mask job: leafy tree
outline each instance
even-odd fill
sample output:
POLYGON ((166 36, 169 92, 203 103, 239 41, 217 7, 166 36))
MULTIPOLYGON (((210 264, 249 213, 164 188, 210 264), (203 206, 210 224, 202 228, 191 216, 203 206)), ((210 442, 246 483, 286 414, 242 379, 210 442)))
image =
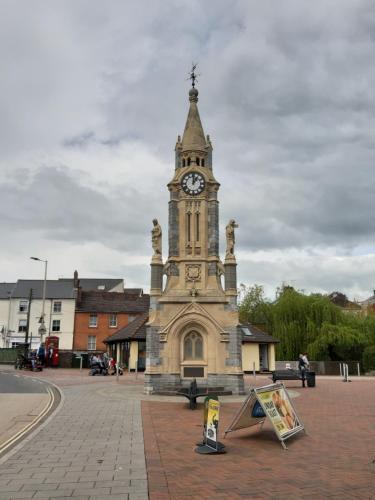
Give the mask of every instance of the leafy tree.
MULTIPOLYGON (((365 347, 375 345, 375 315, 364 316, 345 313, 326 296, 319 294, 306 295, 297 291, 292 287, 285 287, 279 292, 275 301, 271 302, 265 298, 263 287, 255 284, 249 287, 242 284, 239 291, 240 299, 239 312, 241 321, 259 325, 266 331, 281 341, 276 347, 276 353, 277 359, 288 360, 297 359, 300 352, 308 352, 311 358, 317 360, 361 360, 365 347)), ((346 297, 336 292, 337 296, 341 299, 346 297)))
POLYGON ((362 360, 363 368, 367 371, 375 370, 375 345, 371 345, 369 346, 368 346, 364 349, 363 356, 362 360))
POLYGON ((335 325, 328 323, 324 323, 322 327, 319 335, 308 347, 308 352, 313 359, 322 360, 344 361, 347 360, 360 360, 367 341, 365 334, 358 329, 342 324, 335 325))
POLYGON ((240 300, 239 307, 239 313, 240 321, 246 323, 261 324, 266 326, 269 322, 270 310, 270 304, 264 295, 264 290, 262 286, 256 284, 248 287, 241 283, 239 293, 240 300))

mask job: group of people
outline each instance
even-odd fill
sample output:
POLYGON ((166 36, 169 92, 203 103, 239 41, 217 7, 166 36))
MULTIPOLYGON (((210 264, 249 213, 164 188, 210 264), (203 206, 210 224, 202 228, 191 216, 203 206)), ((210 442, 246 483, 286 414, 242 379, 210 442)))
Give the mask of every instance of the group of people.
POLYGON ((52 366, 52 360, 54 352, 52 344, 47 351, 45 344, 41 343, 36 350, 28 350, 27 354, 27 358, 30 362, 33 370, 38 367, 42 368, 46 366, 52 366))
MULTIPOLYGON (((108 372, 108 373, 112 374, 116 373, 116 362, 114 358, 109 356, 107 353, 103 353, 105 354, 93 354, 90 359, 90 367, 93 368, 98 367, 101 373, 104 371, 108 372)), ((119 369, 122 371, 120 367, 119 369)))

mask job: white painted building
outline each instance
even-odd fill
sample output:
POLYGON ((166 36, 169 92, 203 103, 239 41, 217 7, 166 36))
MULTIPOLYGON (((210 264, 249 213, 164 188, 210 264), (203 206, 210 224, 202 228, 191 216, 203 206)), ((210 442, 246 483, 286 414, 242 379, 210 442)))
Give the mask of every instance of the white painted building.
MULTIPOLYGON (((33 350, 40 344, 39 329, 43 306, 43 280, 18 280, 17 283, 0 283, 0 347, 14 347, 25 342, 27 337, 33 350)), ((77 286, 86 291, 97 290, 123 292, 125 282, 121 279, 79 279, 76 272, 74 279, 47 280, 46 285, 45 303, 44 307, 45 317, 46 336, 52 335, 59 338, 59 348, 65 350, 71 350, 73 346, 74 324, 77 286)))

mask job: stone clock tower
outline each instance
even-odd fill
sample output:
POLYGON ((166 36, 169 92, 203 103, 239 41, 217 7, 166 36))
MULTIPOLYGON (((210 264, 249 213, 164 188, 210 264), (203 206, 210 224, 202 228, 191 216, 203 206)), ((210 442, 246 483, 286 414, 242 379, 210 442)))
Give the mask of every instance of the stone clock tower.
POLYGON ((168 240, 168 259, 163 263, 161 244, 161 229, 157 220, 153 220, 152 243, 154 253, 151 263, 151 300, 147 333, 147 351, 145 381, 145 393, 187 384, 195 377, 200 386, 223 386, 234 393, 241 393, 244 389, 241 356, 242 332, 239 326, 237 303, 236 262, 234 252, 234 235, 235 221, 231 219, 226 228, 227 247, 224 265, 219 257, 219 210, 218 193, 220 185, 214 176, 212 161, 212 147, 209 136, 205 137, 198 110, 198 91, 194 86, 194 77, 193 86, 189 92, 190 106, 182 139, 178 137, 175 152, 175 169, 173 177, 167 186, 170 192, 168 240), (167 278, 163 285, 163 275, 167 278), (222 278, 226 284, 223 289, 222 278))

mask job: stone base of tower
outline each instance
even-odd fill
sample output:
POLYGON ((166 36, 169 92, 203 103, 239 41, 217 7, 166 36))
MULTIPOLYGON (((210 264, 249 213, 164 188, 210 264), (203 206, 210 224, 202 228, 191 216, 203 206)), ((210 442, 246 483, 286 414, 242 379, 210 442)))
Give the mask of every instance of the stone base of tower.
MULTIPOLYGON (((180 374, 149 374, 145 373, 144 390, 145 394, 149 394, 166 391, 174 391, 181 387, 188 387, 191 381, 190 379, 182 379, 180 374)), ((243 374, 208 374, 208 378, 196 378, 199 387, 222 387, 226 391, 232 391, 233 394, 245 394, 243 374)))

